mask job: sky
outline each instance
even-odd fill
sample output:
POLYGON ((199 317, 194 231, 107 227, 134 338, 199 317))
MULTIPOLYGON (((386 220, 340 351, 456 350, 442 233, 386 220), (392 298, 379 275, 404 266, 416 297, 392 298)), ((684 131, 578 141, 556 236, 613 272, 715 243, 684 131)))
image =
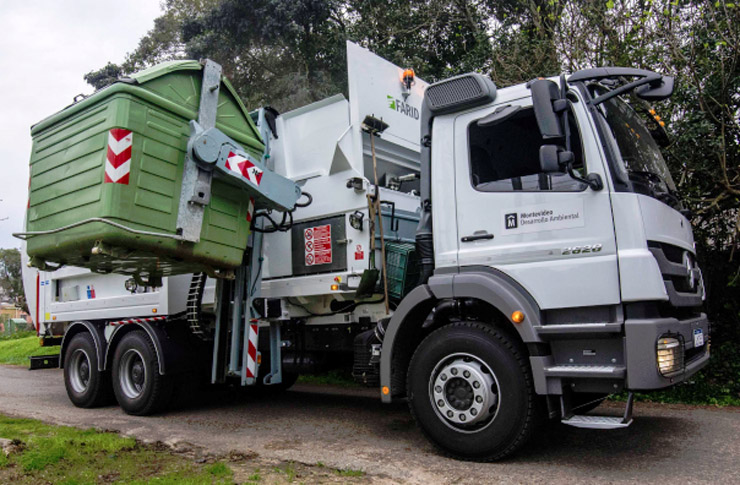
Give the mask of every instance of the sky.
POLYGON ((31 148, 30 126, 72 103, 74 96, 81 93, 89 94, 94 90, 82 79, 85 73, 100 68, 108 62, 121 63, 127 53, 135 49, 139 39, 151 29, 155 18, 162 13, 159 0, 9 0, 0 0, 0 248, 20 247, 20 241, 12 237, 10 233, 22 231, 28 191, 29 163, 31 148))

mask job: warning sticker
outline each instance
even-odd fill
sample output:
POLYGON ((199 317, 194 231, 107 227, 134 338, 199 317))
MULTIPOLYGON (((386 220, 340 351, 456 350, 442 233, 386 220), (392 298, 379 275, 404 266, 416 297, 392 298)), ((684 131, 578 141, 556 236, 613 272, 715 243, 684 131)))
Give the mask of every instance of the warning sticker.
POLYGON ((332 264, 331 225, 326 225, 306 228, 304 231, 304 242, 305 262, 306 266, 310 266, 328 264, 332 264))

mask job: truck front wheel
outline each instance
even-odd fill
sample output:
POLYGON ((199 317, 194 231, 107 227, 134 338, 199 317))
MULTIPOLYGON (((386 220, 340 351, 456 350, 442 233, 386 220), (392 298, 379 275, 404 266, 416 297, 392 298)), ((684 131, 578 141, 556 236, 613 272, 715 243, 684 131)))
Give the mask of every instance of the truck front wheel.
POLYGON ((64 375, 65 387, 69 398, 75 406, 83 408, 91 408, 105 404, 111 400, 111 386, 109 374, 98 370, 98 358, 92 335, 86 331, 74 335, 65 351, 64 360, 64 375))
POLYGON ((172 381, 166 376, 161 374, 154 344, 145 332, 136 330, 124 335, 115 350, 113 362, 113 387, 116 399, 121 407, 126 413, 134 415, 149 415, 163 409, 169 402, 172 392, 172 381))
POLYGON ((425 435, 442 451, 459 458, 486 461, 501 459, 511 454, 524 444, 533 426, 535 410, 535 395, 526 357, 512 339, 493 327, 477 322, 459 322, 442 327, 425 338, 414 353, 409 367, 407 388, 411 412, 425 435))

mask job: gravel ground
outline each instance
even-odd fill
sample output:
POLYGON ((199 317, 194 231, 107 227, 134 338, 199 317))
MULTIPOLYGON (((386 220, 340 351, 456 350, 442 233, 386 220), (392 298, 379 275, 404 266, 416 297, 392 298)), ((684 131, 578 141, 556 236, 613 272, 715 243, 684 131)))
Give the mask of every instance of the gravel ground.
MULTIPOLYGON (((740 409, 636 403, 635 422, 627 429, 604 431, 578 429, 553 423, 538 430, 528 445, 514 457, 499 463, 482 464, 456 461, 439 455, 416 428, 405 403, 381 404, 375 390, 341 389, 322 386, 296 385, 291 391, 275 396, 258 396, 208 387, 196 403, 153 417, 128 416, 115 406, 89 410, 75 408, 66 397, 61 370, 30 371, 19 367, 0 366, 0 412, 58 424, 114 430, 147 441, 162 441, 176 448, 193 446, 221 454, 232 452, 256 455, 265 460, 293 461, 309 465, 320 463, 328 467, 366 471, 367 481, 391 483, 592 483, 597 482, 740 483, 740 409)), ((599 408, 599 412, 619 415, 618 405, 610 403, 599 408)))

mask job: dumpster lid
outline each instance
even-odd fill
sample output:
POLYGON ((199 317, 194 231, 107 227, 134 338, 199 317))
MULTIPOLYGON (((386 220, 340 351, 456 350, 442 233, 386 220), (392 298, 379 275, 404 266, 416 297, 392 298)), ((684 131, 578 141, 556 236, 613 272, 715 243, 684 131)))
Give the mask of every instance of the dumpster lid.
POLYGON ((132 80, 139 84, 143 84, 158 77, 180 70, 200 70, 202 67, 198 61, 194 60, 174 60, 170 61, 166 61, 124 77, 132 80))
MULTIPOLYGON (((197 60, 176 60, 163 62, 118 80, 112 84, 73 104, 32 126, 30 131, 34 135, 67 118, 118 92, 130 92, 136 96, 136 89, 143 89, 153 94, 155 98, 165 100, 169 109, 173 107, 172 102, 179 106, 178 113, 187 118, 196 119, 199 106, 200 91, 190 80, 167 78, 171 74, 177 74, 183 71, 197 71, 200 78, 203 65, 197 60)), ((221 96, 226 96, 227 102, 220 102, 217 124, 225 133, 239 142, 261 151, 261 137, 249 113, 232 85, 225 76, 222 76, 221 96)))

